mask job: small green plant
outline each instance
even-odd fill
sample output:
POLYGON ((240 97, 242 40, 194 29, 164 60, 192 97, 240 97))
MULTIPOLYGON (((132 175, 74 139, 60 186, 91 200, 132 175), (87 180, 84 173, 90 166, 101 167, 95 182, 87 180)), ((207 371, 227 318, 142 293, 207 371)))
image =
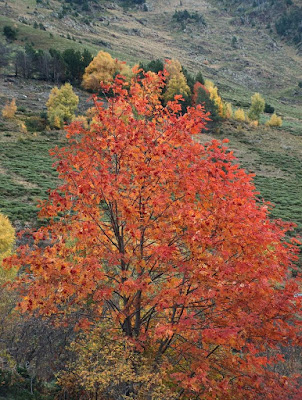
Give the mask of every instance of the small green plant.
POLYGON ((269 104, 267 103, 265 103, 265 105, 264 112, 266 113, 273 114, 275 110, 275 108, 269 104))
POLYGON ((40 132, 45 130, 47 121, 46 120, 36 116, 31 116, 33 117, 30 117, 25 120, 25 124, 27 131, 32 133, 35 132, 40 132))
POLYGON ((192 22, 197 22, 203 25, 207 25, 206 24, 204 17, 196 11, 192 13, 185 9, 185 10, 178 11, 176 10, 172 18, 174 20, 179 23, 192 22))
POLYGON ((17 29, 13 28, 9 26, 4 26, 3 31, 3 33, 7 40, 12 41, 16 40, 17 38, 17 29))
POLYGON ((238 42, 238 40, 236 36, 233 36, 231 43, 231 44, 233 48, 237 48, 238 42))

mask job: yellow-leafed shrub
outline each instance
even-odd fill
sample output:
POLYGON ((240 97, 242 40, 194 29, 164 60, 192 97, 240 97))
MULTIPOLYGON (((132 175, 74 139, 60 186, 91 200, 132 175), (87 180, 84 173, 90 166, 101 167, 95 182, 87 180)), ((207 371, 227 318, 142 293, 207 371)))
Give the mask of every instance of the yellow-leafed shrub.
POLYGON ((212 81, 208 80, 205 81, 205 86, 208 91, 209 91, 210 95, 210 99, 214 101, 217 106, 218 110, 218 115, 223 118, 227 118, 227 110, 226 105, 223 101, 221 97, 218 93, 218 87, 216 87, 212 81))
POLYGON ((259 94, 261 93, 255 93, 251 98, 251 106, 248 113, 248 118, 253 121, 259 121, 261 113, 263 113, 263 112, 265 108, 265 101, 261 95, 259 94))
POLYGON ((233 111, 231 103, 224 103, 224 117, 228 119, 232 118, 233 114, 233 111))
POLYGON ((17 110, 16 101, 14 98, 12 101, 6 104, 2 110, 2 116, 5 118, 10 119, 14 118, 15 114, 17 110))
POLYGON ((6 216, 1 213, 0 214, 0 265, 2 261, 2 260, 10 255, 14 244, 15 238, 15 231, 9 220, 6 216))
POLYGON ((234 113, 234 119, 237 121, 244 122, 246 119, 244 111, 242 108, 238 108, 234 113))
POLYGON ((68 82, 59 89, 58 87, 54 87, 51 91, 49 98, 46 104, 48 110, 47 112, 49 121, 51 125, 56 128, 62 128, 65 122, 70 122, 74 116, 76 110, 79 102, 79 98, 73 91, 72 87, 68 82))
POLYGON ((5 258, 11 255, 15 241, 15 230, 6 216, 0 213, 0 286, 15 275, 15 271, 11 270, 4 270, 2 267, 2 263, 5 258))
POLYGON ((250 120, 250 123, 249 123, 251 127, 255 128, 258 127, 259 123, 259 121, 257 120, 250 120))
POLYGON ((282 122, 283 122, 281 117, 276 115, 276 113, 275 113, 273 114, 272 114, 271 118, 266 123, 267 126, 276 127, 280 127, 282 126, 282 122))

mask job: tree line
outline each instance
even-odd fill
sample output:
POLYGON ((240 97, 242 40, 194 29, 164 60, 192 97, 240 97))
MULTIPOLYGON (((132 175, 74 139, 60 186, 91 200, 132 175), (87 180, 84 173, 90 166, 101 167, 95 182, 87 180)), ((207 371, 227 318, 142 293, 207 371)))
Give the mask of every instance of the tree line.
POLYGON ((57 83, 63 83, 67 81, 74 85, 78 85, 81 83, 85 68, 89 65, 93 58, 92 54, 86 49, 82 51, 71 49, 72 48, 61 51, 52 48, 47 51, 41 50, 42 49, 37 50, 30 44, 26 44, 25 49, 17 52, 14 63, 16 76, 20 76, 26 79, 32 78, 49 81, 57 83))

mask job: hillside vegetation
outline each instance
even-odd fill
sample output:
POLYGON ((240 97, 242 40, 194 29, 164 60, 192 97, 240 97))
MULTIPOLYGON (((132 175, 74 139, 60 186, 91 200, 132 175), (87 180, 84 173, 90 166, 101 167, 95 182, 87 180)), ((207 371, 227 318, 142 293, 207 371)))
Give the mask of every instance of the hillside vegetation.
MULTIPOLYGON (((270 19, 280 15, 274 11, 298 6, 295 2, 291 5, 276 1, 268 7, 268 2, 262 1, 255 6, 253 2, 225 1, 199 1, 195 0, 161 2, 157 1, 140 2, 72 1, 13 1, 0 4, 1 14, 0 27, 9 26, 16 30, 16 39, 6 42, 10 50, 10 64, 2 69, 3 73, 14 74, 14 54, 28 46, 29 52, 47 51, 51 48, 61 51, 72 49, 77 52, 87 50, 95 55, 98 50, 103 49, 129 63, 146 62, 154 58, 177 58, 192 74, 202 70, 203 76, 214 80, 223 98, 234 106, 248 108, 253 92, 258 91, 263 94, 267 103, 274 107, 283 120, 283 127, 278 129, 260 128, 252 130, 245 124, 223 124, 215 134, 219 137, 231 137, 231 146, 245 167, 257 174, 256 181, 263 197, 277 205, 272 214, 300 223, 301 188, 299 179, 302 148, 299 136, 302 135, 301 113, 302 101, 302 88, 298 85, 302 80, 302 61, 295 48, 279 41, 278 35, 261 22, 260 11, 268 9, 272 12, 264 14, 270 19), (257 24, 250 19, 240 20, 245 15, 257 15, 257 24), (297 161, 285 161, 290 157, 297 161)), ((2 208, 14 220, 29 221, 34 214, 36 200, 52 184, 48 177, 43 185, 37 188, 30 186, 37 184, 40 178, 35 173, 29 178, 33 164, 26 173, 21 165, 31 164, 30 153, 19 150, 20 144, 16 139, 13 124, 2 121, 2 142, 8 142, 3 145, 1 167, 6 196, 2 200, 2 208), (29 158, 16 167, 10 160, 15 151, 29 158), (22 195, 28 186, 27 197, 22 195), (28 174, 27 179, 19 174, 28 174), (27 199, 25 203, 19 199, 27 199)), ((7 99, 17 98, 20 119, 46 111, 45 104, 52 85, 40 87, 38 81, 30 80, 21 81, 10 78, 11 82, 2 81, 0 102, 3 107, 7 99), (37 99, 42 98, 42 103, 34 100, 33 92, 37 92, 37 99)), ((47 149, 54 144, 52 136, 30 140, 39 141, 33 146, 27 145, 35 158, 35 148, 44 141, 47 149)), ((38 152, 40 157, 48 157, 47 153, 38 152)), ((214 133, 206 132, 205 137, 214 133)), ((51 172, 49 177, 56 175, 51 172)))

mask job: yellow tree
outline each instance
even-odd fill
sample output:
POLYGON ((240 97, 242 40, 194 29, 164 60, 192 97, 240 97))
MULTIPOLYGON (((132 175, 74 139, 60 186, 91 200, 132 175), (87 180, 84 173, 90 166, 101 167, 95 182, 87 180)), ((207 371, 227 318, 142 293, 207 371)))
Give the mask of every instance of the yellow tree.
POLYGON ((16 101, 14 98, 11 102, 7 102, 3 109, 2 110, 2 116, 5 118, 10 119, 14 118, 15 114, 17 110, 16 101))
POLYGON ((205 82, 205 86, 208 90, 210 94, 210 99, 214 101, 218 108, 218 113, 220 117, 225 118, 226 118, 226 108, 224 103, 221 97, 218 93, 218 89, 217 86, 215 86, 213 82, 209 80, 206 80, 205 82))
POLYGON ((130 67, 125 63, 117 59, 113 59, 109 53, 102 51, 100 51, 86 68, 83 77, 82 86, 86 89, 95 91, 99 91, 101 82, 106 84, 112 82, 116 74, 120 74, 129 78, 131 77, 132 73, 130 67))
POLYGON ((255 93, 251 98, 251 106, 248 113, 248 118, 253 121, 259 121, 261 113, 263 113, 263 112, 265 108, 265 101, 261 95, 259 94, 261 93, 255 93))
POLYGON ((175 95, 181 95, 185 98, 190 96, 191 92, 186 79, 182 71, 182 66, 178 60, 170 60, 172 61, 167 61, 164 68, 168 73, 167 81, 166 90, 163 96, 165 103, 169 101, 173 100, 175 95))
POLYGON ((234 113, 234 119, 238 121, 244 122, 246 118, 245 119, 245 114, 243 109, 242 108, 238 108, 234 113))
POLYGON ((47 113, 51 126, 58 128, 62 128, 65 122, 71 122, 79 102, 79 98, 73 91, 72 87, 68 82, 59 89, 58 87, 54 87, 51 91, 49 98, 46 104, 48 109, 47 113))
POLYGON ((167 80, 168 81, 172 78, 176 76, 179 76, 182 72, 182 67, 179 61, 175 59, 171 59, 173 60, 167 60, 164 66, 164 68, 168 73, 169 74, 167 80))
POLYGON ((167 89, 163 96, 166 103, 171 100, 173 100, 175 95, 181 95, 184 97, 189 97, 191 92, 185 77, 183 73, 181 73, 177 76, 175 76, 168 80, 167 89))

